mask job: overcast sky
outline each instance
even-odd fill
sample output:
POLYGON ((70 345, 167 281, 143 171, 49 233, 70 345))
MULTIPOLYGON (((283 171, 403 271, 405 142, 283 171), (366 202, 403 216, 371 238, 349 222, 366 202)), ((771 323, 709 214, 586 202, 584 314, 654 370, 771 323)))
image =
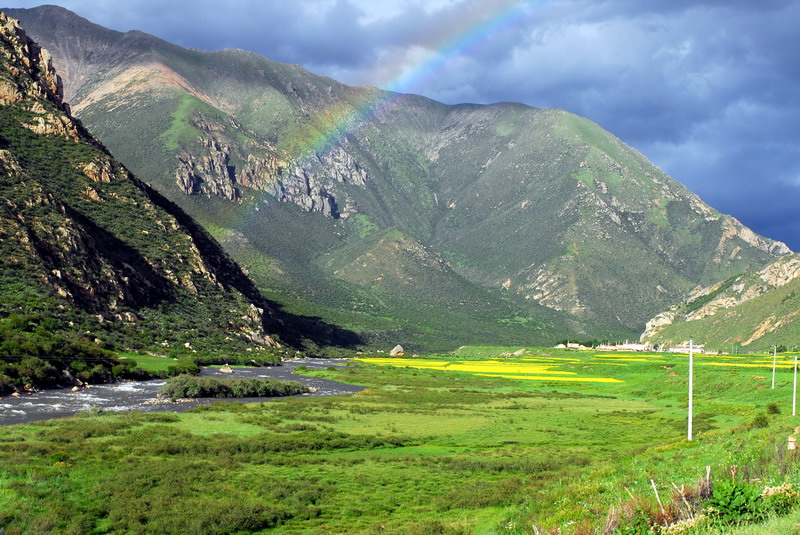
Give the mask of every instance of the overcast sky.
MULTIPOLYGON (((800 0, 237 0, 53 0, 98 24, 118 30, 138 29, 183 46, 211 50, 232 47, 252 50, 274 60, 296 63, 344 82, 421 94, 447 103, 515 101, 538 107, 559 107, 589 118, 630 144, 717 209, 733 215, 758 232, 800 249, 800 0)), ((4 2, 11 7, 34 7, 42 2, 4 2)))

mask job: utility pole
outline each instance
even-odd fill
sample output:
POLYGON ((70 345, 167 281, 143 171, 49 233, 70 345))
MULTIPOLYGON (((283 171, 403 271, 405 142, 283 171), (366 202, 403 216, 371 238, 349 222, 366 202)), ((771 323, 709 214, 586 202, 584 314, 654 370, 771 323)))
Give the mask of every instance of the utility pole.
POLYGON ((772 389, 776 388, 775 387, 776 362, 776 345, 773 345, 773 357, 772 378, 772 389))
POLYGON ((794 367, 793 390, 792 412, 792 416, 796 416, 796 409, 797 387, 797 354, 794 357, 794 367))
POLYGON ((689 344, 689 381, 688 404, 688 441, 692 441, 693 437, 692 421, 693 419, 693 341, 690 337, 689 344))

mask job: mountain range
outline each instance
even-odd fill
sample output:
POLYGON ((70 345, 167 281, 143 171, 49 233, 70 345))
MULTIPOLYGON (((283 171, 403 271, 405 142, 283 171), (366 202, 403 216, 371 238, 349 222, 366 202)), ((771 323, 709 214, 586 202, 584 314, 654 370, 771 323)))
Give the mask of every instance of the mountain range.
POLYGON ((468 343, 546 343, 568 336, 628 337, 643 331, 646 321, 695 289, 765 265, 791 252, 784 244, 757 235, 734 218, 721 214, 600 126, 562 110, 533 108, 515 103, 446 105, 420 96, 396 94, 369 87, 354 87, 242 50, 201 51, 182 48, 138 31, 121 33, 98 26, 60 7, 3 10, 21 21, 32 37, 50 51, 72 111, 130 171, 195 219, 224 247, 265 296, 297 314, 312 314, 355 331, 367 342, 410 341, 420 347, 443 348, 468 343))

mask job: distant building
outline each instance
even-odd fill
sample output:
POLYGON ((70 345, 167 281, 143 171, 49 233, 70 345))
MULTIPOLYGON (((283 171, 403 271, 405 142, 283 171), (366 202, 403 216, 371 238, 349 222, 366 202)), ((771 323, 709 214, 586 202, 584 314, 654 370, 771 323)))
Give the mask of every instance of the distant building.
POLYGON ((569 342, 566 344, 559 344, 553 347, 556 349, 583 350, 590 350, 593 348, 576 343, 569 342))
POLYGON ((601 344, 594 349, 602 351, 623 351, 640 352, 652 350, 652 346, 648 343, 643 344, 641 343, 631 343, 627 341, 622 344, 601 344))
MULTIPOLYGON (((670 347, 667 350, 667 352, 676 353, 684 353, 688 354, 690 351, 689 344, 687 343, 676 346, 670 347)), ((695 353, 705 354, 705 345, 693 345, 691 350, 695 353)))
POLYGON ((639 352, 646 351, 650 348, 646 344, 636 343, 631 343, 625 342, 627 343, 621 344, 616 346, 616 350, 627 351, 634 351, 639 352))

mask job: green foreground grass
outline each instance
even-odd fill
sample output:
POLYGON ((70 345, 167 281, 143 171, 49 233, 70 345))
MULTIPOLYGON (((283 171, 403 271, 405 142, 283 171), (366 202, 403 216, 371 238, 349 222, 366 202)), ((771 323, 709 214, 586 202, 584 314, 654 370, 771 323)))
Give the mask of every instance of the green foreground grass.
MULTIPOLYGON (((357 395, 319 398, 293 398, 262 404, 218 404, 183 414, 88 414, 73 418, 0 428, 0 533, 20 533, 445 533, 602 533, 611 508, 657 508, 651 478, 667 503, 675 485, 694 485, 711 468, 712 479, 735 477, 760 484, 800 483, 794 457, 785 453, 786 437, 800 420, 791 415, 791 368, 778 368, 776 389, 770 389, 770 369, 759 356, 734 359, 698 357, 695 372, 695 441, 685 441, 687 356, 608 355, 535 349, 513 357, 499 357, 520 348, 462 348, 456 356, 427 358, 483 367, 490 357, 500 366, 537 365, 554 374, 552 381, 488 377, 472 372, 385 366, 356 361, 345 369, 312 372, 319 376, 370 387, 357 395), (558 377, 608 378, 621 382, 563 382, 558 377)), ((796 515, 773 520, 776 526, 798 525, 796 515)))

